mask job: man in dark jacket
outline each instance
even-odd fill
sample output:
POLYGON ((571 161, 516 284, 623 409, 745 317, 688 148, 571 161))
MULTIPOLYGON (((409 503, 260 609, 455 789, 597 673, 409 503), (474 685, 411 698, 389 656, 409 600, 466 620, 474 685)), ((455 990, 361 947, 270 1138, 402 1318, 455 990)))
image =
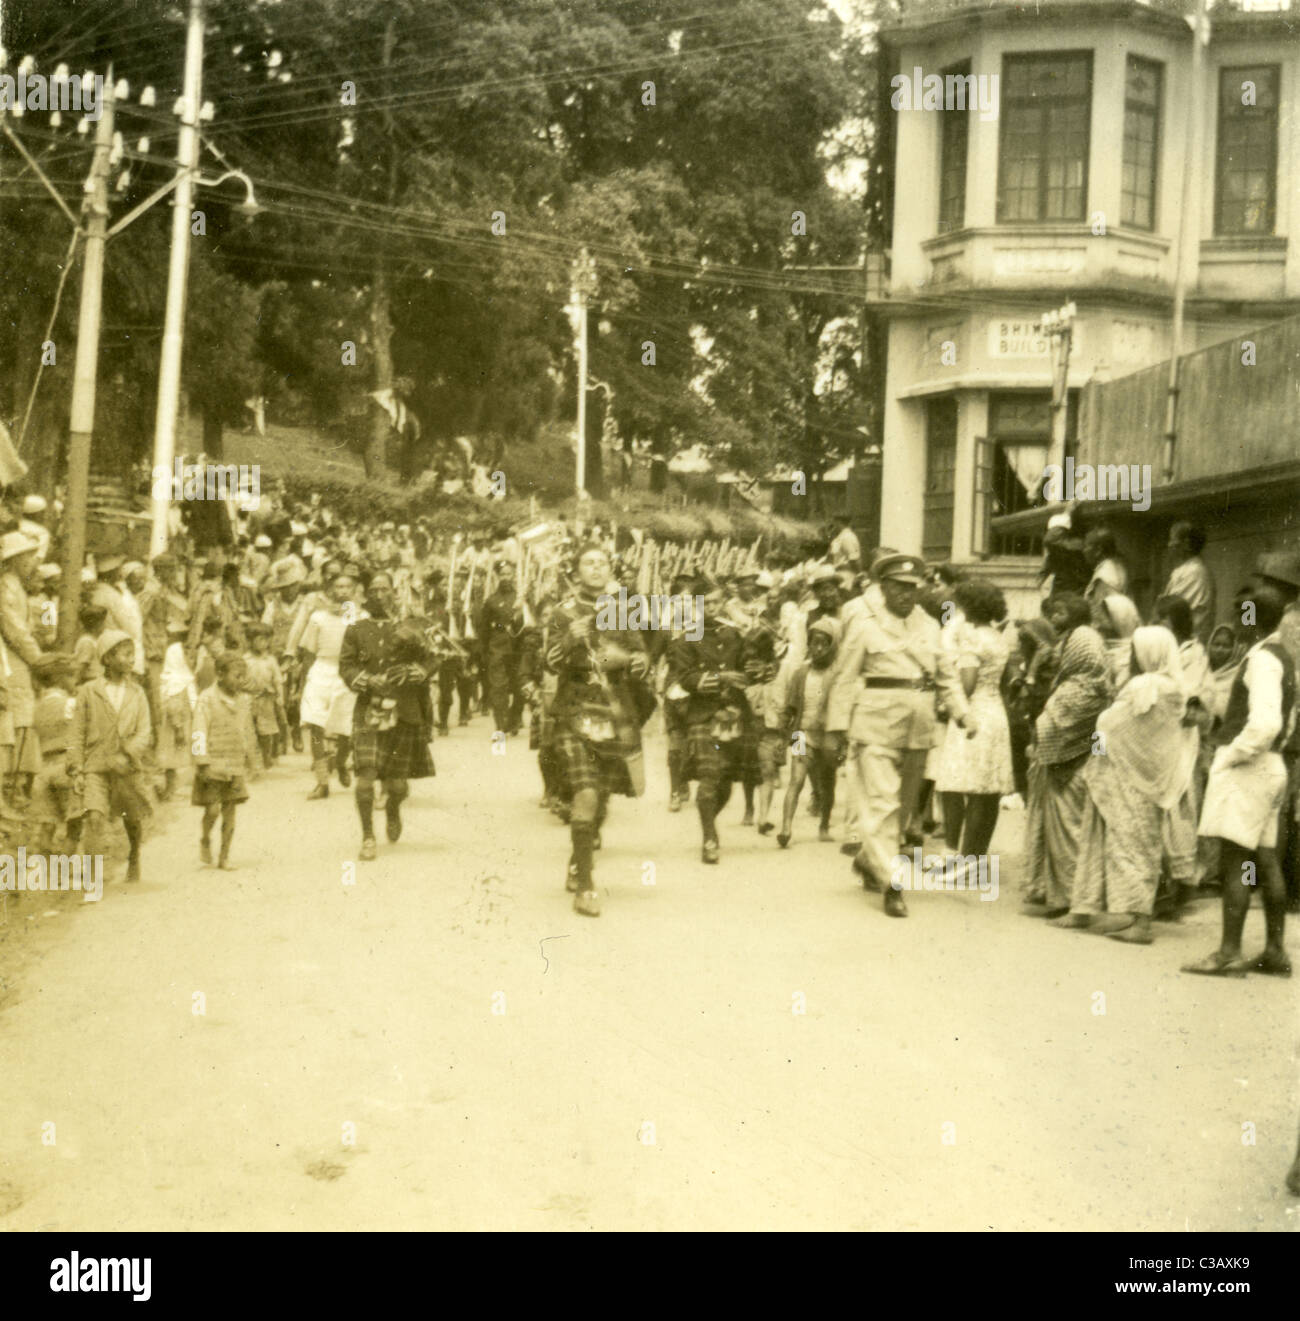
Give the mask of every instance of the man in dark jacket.
POLYGON ((703 602, 703 633, 696 641, 683 637, 669 644, 669 680, 686 692, 687 762, 684 778, 698 780, 696 800, 702 831, 702 860, 715 865, 720 857, 715 817, 728 802, 732 784, 745 776, 745 729, 752 718, 744 690, 752 681, 744 672, 744 644, 738 630, 718 617, 723 603, 721 593, 715 593, 703 602))
POLYGON ((368 616, 347 628, 339 655, 339 675, 358 696, 353 715, 353 749, 356 801, 363 834, 360 858, 368 861, 376 856, 373 817, 376 779, 384 784, 387 837, 391 843, 399 840, 402 828, 400 805, 409 792, 408 780, 433 776, 434 768, 429 746, 433 721, 429 682, 435 663, 424 631, 412 622, 399 622, 396 617, 394 585, 389 574, 381 572, 371 578, 366 605, 368 616))

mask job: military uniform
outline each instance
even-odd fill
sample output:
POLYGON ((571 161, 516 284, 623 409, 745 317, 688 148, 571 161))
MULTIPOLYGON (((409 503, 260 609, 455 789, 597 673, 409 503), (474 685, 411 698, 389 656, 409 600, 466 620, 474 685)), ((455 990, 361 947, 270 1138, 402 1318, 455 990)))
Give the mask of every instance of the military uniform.
MULTIPOLYGON (((848 741, 850 766, 856 774, 860 806, 860 849, 854 864, 870 888, 884 888, 888 900, 893 859, 898 855, 903 802, 913 802, 922 778, 926 756, 934 740, 936 688, 953 711, 965 706, 953 690, 953 678, 940 668, 940 626, 917 604, 904 619, 888 610, 881 585, 875 583, 862 595, 861 605, 847 624, 831 683, 826 724, 828 732, 844 732, 848 741)), ((916 557, 891 554, 877 565, 878 577, 920 583, 925 565, 916 557)))
POLYGON ((632 676, 629 661, 638 654, 646 660, 641 632, 597 630, 594 625, 598 610, 595 594, 567 599, 553 609, 546 628, 546 663, 558 678, 550 715, 553 725, 547 748, 572 800, 570 819, 572 850, 567 888, 577 892, 576 909, 590 916, 600 911, 592 877, 592 855, 611 793, 638 797, 645 790, 640 728, 653 708, 653 697, 645 680, 632 676), (574 635, 573 624, 589 617, 594 626, 586 638, 574 635))
POLYGON ((736 629, 706 619, 703 634, 695 642, 685 637, 675 640, 669 647, 669 676, 672 683, 686 693, 684 711, 687 733, 687 754, 683 778, 698 780, 696 800, 704 842, 704 861, 717 862, 716 814, 727 804, 733 782, 742 781, 745 773, 745 731, 752 717, 744 687, 723 682, 721 671, 742 672, 744 645, 736 629))
POLYGON ((485 601, 480 617, 479 632, 482 642, 488 698, 498 730, 511 734, 516 733, 521 725, 523 700, 519 673, 520 663, 520 635, 523 629, 522 608, 512 588, 502 587, 485 601))

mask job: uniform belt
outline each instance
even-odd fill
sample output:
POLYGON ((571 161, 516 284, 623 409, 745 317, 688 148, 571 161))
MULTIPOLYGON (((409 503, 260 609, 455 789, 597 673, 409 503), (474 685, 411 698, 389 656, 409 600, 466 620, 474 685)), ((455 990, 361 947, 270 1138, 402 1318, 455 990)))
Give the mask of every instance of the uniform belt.
POLYGON ((935 689, 935 681, 928 676, 914 679, 881 677, 864 677, 862 681, 865 687, 871 689, 908 689, 925 691, 935 689))

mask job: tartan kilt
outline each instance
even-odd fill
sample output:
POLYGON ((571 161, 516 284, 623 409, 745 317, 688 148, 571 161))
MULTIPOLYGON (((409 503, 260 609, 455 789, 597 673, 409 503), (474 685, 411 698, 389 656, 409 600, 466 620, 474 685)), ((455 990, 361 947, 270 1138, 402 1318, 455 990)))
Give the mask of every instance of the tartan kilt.
POLYGON ((556 728, 550 742, 551 750, 563 773, 568 793, 572 795, 583 789, 594 789, 605 795, 636 796, 621 750, 606 749, 565 727, 564 722, 556 722, 556 728))
POLYGON ((355 773, 358 777, 383 780, 428 778, 436 774, 429 746, 429 730, 422 723, 398 722, 394 727, 384 730, 363 726, 354 728, 352 739, 352 753, 355 773))
POLYGON ((692 725, 687 734, 687 757, 684 775, 686 779, 719 784, 742 781, 745 773, 744 752, 745 738, 719 743, 712 738, 711 722, 692 725))
POLYGON ((742 735, 739 741, 741 749, 741 774, 736 778, 746 785, 758 785, 763 779, 760 758, 760 743, 764 732, 762 721, 750 712, 746 712, 743 720, 742 735))

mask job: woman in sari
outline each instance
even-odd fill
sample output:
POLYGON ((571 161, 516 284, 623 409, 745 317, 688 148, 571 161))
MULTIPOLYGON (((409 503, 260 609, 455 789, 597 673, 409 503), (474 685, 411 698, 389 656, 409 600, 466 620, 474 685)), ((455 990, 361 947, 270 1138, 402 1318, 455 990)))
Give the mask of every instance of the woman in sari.
POLYGON ((1190 885, 1195 860, 1195 816, 1192 804, 1192 782, 1197 746, 1196 730, 1184 722, 1187 704, 1175 637, 1161 625, 1136 629, 1131 646, 1133 675, 1098 721, 1099 755, 1088 758, 1082 773, 1086 798, 1070 913, 1054 921, 1053 925, 1070 928, 1094 927, 1127 943, 1151 944, 1151 919, 1164 858, 1174 882, 1190 885), (1114 921, 1093 924, 1102 912, 1116 915, 1114 921))
POLYGON ((1120 689, 1130 676, 1131 638, 1142 621, 1135 605, 1128 597, 1117 593, 1113 593, 1093 605, 1092 618, 1094 627, 1104 640, 1107 654, 1108 672, 1112 687, 1116 690, 1120 689))
POLYGON ((1105 643, 1089 623, 1090 605, 1079 595, 1061 594, 1048 602, 1047 616, 1060 637, 1059 658, 1051 690, 1035 725, 1035 741, 1030 747, 1026 853, 1029 880, 1024 912, 1053 918, 1069 912, 1085 799, 1082 771, 1090 756, 1095 722, 1110 700, 1105 643))
MULTIPOLYGON (((1245 647, 1230 624, 1222 624, 1213 630, 1206 644, 1208 673, 1201 697, 1205 721, 1195 775, 1197 802, 1203 801, 1211 763, 1218 744, 1218 730, 1223 720, 1231 687, 1244 657, 1245 647)), ((1207 890, 1221 889, 1221 852, 1219 839, 1199 836, 1197 843, 1197 877, 1200 886, 1207 890)))

